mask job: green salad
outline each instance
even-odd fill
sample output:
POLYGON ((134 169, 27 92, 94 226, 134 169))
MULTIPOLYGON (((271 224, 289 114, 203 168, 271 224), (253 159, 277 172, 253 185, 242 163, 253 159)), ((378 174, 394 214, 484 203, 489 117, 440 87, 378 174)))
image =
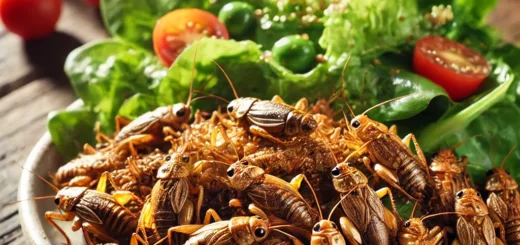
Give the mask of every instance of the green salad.
MULTIPOLYGON (((212 61, 221 65, 234 83, 239 95, 269 99, 278 94, 288 103, 293 103, 304 96, 311 102, 321 98, 329 98, 344 86, 346 99, 357 114, 378 103, 401 96, 413 94, 371 111, 368 116, 388 125, 397 124, 401 136, 413 131, 426 154, 432 153, 440 148, 450 146, 473 135, 482 134, 457 149, 457 154, 469 156, 468 169, 475 183, 480 184, 487 170, 500 164, 512 146, 520 144, 520 102, 519 98, 520 48, 503 42, 500 34, 486 24, 486 16, 495 6, 498 0, 436 0, 430 1, 408 0, 274 0, 252 1, 204 0, 183 1, 179 0, 101 0, 101 10, 104 22, 113 38, 85 44, 72 52, 66 61, 65 70, 77 95, 85 103, 81 108, 53 113, 49 116, 48 127, 57 149, 67 158, 73 158, 86 142, 94 143, 94 126, 99 121, 103 132, 114 132, 116 114, 131 119, 160 106, 186 101, 192 76, 192 68, 195 67, 194 87, 228 99, 234 98, 231 88, 225 78, 212 61), (431 35, 444 37, 462 44, 481 55, 489 64, 489 74, 477 91, 457 101, 452 100, 444 88, 413 71, 414 49, 418 40, 431 35), (214 14, 227 28, 229 39, 200 38, 177 55, 170 67, 165 66, 154 50, 154 27, 160 18, 173 10, 182 8, 198 8, 214 14), (343 69, 348 60, 347 65, 342 79, 343 69)), ((520 182, 520 164, 520 151, 516 150, 505 167, 520 182)), ((215 110, 218 103, 211 99, 193 102, 193 108, 215 110)), ((334 106, 339 109, 345 106, 344 100, 337 100, 334 106)))

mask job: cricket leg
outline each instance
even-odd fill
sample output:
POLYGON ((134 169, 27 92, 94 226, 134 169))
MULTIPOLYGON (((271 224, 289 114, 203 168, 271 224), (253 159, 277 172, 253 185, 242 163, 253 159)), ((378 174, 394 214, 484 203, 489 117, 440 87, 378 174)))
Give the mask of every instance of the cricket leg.
POLYGON ((362 240, 361 236, 359 232, 347 217, 341 217, 339 221, 340 223, 340 227, 345 237, 350 244, 355 244, 360 245, 362 244, 362 240))
POLYGON ((392 187, 403 193, 407 198, 411 200, 416 201, 416 198, 413 197, 400 187, 398 178, 397 177, 391 170, 380 164, 375 164, 374 169, 378 176, 380 177, 388 184, 392 187))

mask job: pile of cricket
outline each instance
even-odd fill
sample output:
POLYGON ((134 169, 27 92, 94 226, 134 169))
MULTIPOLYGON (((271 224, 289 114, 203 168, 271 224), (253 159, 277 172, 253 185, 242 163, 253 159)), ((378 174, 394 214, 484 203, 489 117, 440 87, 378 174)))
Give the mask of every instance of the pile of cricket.
POLYGON ((481 197, 466 172, 467 158, 456 156, 454 151, 460 144, 439 151, 428 160, 412 134, 400 139, 395 129, 371 119, 364 113, 356 116, 334 111, 326 99, 311 104, 304 98, 294 105, 286 104, 279 96, 270 100, 242 97, 227 103, 224 109, 211 112, 191 111, 191 94, 188 102, 161 107, 140 116, 132 121, 117 117, 117 132, 110 136, 97 131, 97 146, 85 145, 83 152, 60 168, 53 177, 58 190, 55 201, 60 212, 46 212, 46 220, 62 233, 67 244, 71 244, 68 234, 55 221, 72 221, 72 231, 81 230, 88 244, 280 244, 520 244, 520 201, 517 183, 500 167, 489 171, 481 197), (415 205, 411 217, 400 217, 394 204, 397 200, 415 205))

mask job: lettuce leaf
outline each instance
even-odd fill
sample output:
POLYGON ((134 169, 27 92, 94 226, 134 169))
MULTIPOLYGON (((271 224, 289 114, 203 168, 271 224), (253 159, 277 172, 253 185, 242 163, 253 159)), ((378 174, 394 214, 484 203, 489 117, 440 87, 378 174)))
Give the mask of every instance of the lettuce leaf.
POLYGON ((110 132, 114 129, 114 119, 124 101, 135 93, 154 94, 160 80, 165 76, 166 72, 165 68, 160 64, 156 57, 149 53, 130 44, 116 40, 105 40, 86 44, 70 53, 65 63, 65 70, 78 97, 82 99, 86 107, 97 113, 98 119, 101 123, 103 131, 110 132))
MULTIPOLYGON (((485 174, 490 168, 499 166, 511 148, 520 144, 520 131, 518 130, 517 123, 520 119, 520 107, 509 100, 505 100, 487 110, 461 130, 447 138, 443 146, 448 146, 453 145, 467 138, 478 134, 482 134, 482 136, 474 138, 456 149, 458 154, 468 156, 469 159, 468 170, 474 182, 480 185, 485 179, 485 174)), ((517 149, 509 158, 503 167, 510 171, 513 177, 520 182, 520 165, 514 163, 520 162, 520 151, 517 149)))
POLYGON ((85 143, 89 143, 93 145, 95 143, 95 139, 93 130, 96 119, 96 114, 90 110, 83 108, 74 109, 50 113, 48 117, 48 124, 47 126, 53 142, 60 154, 67 160, 74 158, 78 152, 82 150, 85 143))
POLYGON ((380 1, 376 0, 358 1, 350 1, 342 0, 335 4, 331 4, 325 12, 325 17, 324 21, 325 28, 322 36, 320 39, 320 44, 326 51, 326 55, 334 63, 342 67, 344 60, 334 61, 344 54, 349 54, 355 56, 359 56, 366 60, 372 59, 388 51, 398 51, 398 47, 409 42, 411 38, 420 35, 419 25, 422 19, 422 15, 418 13, 417 1, 413 0, 394 0, 380 1))

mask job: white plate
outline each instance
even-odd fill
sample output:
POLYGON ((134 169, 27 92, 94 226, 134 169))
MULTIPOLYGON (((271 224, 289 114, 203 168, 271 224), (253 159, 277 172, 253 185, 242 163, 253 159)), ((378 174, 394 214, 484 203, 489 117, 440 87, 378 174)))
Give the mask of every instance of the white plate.
MULTIPOLYGON (((45 218, 45 212, 50 211, 57 211, 57 207, 54 202, 54 198, 35 201, 23 201, 19 203, 19 210, 20 220, 24 234, 30 244, 43 245, 53 245, 65 243, 65 239, 58 230, 49 224, 45 218)), ((23 167, 32 171, 50 180, 49 174, 55 173, 58 168, 64 163, 58 152, 56 150, 51 140, 50 134, 46 132, 33 149, 23 167)), ((18 200, 26 200, 35 197, 52 195, 56 194, 53 189, 37 177, 28 171, 23 170, 20 179, 18 194, 18 200)), ((73 245, 79 245, 86 244, 81 230, 72 233, 71 226, 71 222, 63 222, 57 221, 58 225, 67 233, 73 245)), ((68 107, 70 109, 81 107, 82 102, 78 100, 68 107)))

